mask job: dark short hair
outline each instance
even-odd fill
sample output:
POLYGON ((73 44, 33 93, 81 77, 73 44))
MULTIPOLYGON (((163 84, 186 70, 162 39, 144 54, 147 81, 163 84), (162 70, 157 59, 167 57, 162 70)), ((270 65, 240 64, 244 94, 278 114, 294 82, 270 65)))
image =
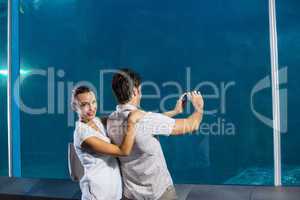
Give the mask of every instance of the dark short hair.
POLYGON ((89 89, 89 87, 84 85, 80 85, 80 86, 75 87, 72 91, 71 106, 74 111, 76 111, 76 100, 78 95, 83 93, 87 93, 92 91, 90 87, 89 89))
POLYGON ((141 78, 139 74, 130 69, 126 68, 122 69, 121 69, 113 75, 112 84, 112 89, 115 96, 118 102, 118 103, 123 104, 129 102, 131 98, 133 92, 133 88, 135 87, 138 88, 141 84, 141 78))

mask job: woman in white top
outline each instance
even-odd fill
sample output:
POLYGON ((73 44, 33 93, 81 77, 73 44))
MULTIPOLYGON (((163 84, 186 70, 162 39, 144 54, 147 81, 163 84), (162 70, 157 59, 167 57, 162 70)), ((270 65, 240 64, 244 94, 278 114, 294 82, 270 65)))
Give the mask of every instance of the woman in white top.
POLYGON ((82 200, 118 200, 122 198, 122 184, 120 172, 116 156, 126 156, 130 154, 134 141, 134 131, 135 123, 146 114, 142 111, 136 110, 130 113, 127 124, 127 133, 121 145, 119 146, 112 144, 106 133, 106 131, 100 119, 95 116, 97 109, 97 102, 94 94, 90 88, 85 86, 79 86, 73 90, 72 99, 72 108, 78 115, 78 121, 76 121, 76 125, 74 133, 74 144, 76 152, 84 168, 84 175, 80 181, 80 186, 82 193, 82 200))

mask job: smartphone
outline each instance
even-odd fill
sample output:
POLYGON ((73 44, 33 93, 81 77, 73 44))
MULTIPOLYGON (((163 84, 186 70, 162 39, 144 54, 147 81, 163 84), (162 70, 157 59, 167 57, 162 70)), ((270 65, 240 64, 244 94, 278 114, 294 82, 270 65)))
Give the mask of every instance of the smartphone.
POLYGON ((188 97, 187 99, 187 94, 184 94, 182 98, 182 106, 184 109, 187 103, 188 97))

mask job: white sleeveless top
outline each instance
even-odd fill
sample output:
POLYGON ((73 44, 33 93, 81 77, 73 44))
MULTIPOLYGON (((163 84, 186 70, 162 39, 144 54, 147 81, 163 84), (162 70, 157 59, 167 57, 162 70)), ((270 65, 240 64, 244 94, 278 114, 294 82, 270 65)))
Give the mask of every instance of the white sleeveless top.
POLYGON ((122 198, 122 182, 118 163, 116 158, 108 155, 101 154, 97 154, 88 150, 81 148, 81 145, 86 138, 94 136, 107 142, 111 143, 109 138, 107 136, 106 131, 102 123, 98 117, 95 117, 93 120, 97 126, 100 130, 100 132, 97 131, 83 122, 77 121, 74 133, 74 146, 77 154, 81 162, 84 167, 84 175, 80 181, 80 186, 82 193, 82 200, 118 200, 122 198))

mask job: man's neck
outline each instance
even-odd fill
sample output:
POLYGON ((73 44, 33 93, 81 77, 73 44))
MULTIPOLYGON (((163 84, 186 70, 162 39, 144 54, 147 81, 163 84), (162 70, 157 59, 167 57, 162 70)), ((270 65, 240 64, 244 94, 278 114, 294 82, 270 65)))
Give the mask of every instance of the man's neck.
POLYGON ((139 107, 139 103, 136 102, 138 101, 132 100, 126 103, 127 104, 132 105, 136 107, 139 107))

